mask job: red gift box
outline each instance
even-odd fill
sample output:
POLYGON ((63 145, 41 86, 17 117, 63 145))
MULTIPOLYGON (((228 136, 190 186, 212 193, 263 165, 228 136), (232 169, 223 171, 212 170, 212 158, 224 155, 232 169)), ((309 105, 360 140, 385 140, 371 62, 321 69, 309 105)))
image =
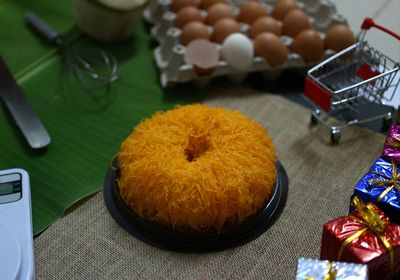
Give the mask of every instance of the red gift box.
POLYGON ((323 228, 323 232, 320 259, 324 260, 360 263, 369 265, 368 266, 370 280, 383 280, 400 279, 400 225, 390 223, 389 220, 381 210, 372 203, 366 204, 357 197, 353 198, 353 205, 356 209, 347 216, 342 217, 325 224, 323 228))

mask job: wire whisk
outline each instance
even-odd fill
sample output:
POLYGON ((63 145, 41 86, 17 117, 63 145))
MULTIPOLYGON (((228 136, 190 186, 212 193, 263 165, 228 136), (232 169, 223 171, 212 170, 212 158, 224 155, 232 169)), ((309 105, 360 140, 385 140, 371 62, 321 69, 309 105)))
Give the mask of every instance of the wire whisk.
POLYGON ((91 99, 97 103, 105 101, 109 96, 111 83, 115 81, 118 77, 118 64, 116 58, 98 47, 81 47, 72 45, 65 42, 60 34, 52 27, 34 13, 34 12, 30 11, 25 13, 25 19, 27 23, 31 27, 50 43, 58 47, 63 52, 65 63, 73 77, 77 81, 79 86, 88 94, 91 99))

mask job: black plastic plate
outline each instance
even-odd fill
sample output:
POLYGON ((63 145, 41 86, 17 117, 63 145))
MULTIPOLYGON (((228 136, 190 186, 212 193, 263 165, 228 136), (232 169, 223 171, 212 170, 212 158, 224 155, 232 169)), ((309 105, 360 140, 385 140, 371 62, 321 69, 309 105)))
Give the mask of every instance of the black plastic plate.
POLYGON ((159 248, 167 250, 185 252, 206 252, 217 251, 238 246, 254 240, 263 233, 277 220, 285 205, 288 192, 288 177, 281 163, 278 160, 277 165, 278 174, 276 185, 272 196, 263 209, 256 215, 250 218, 243 223, 237 226, 225 229, 220 232, 192 233, 174 231, 158 224, 146 221, 135 214, 122 200, 119 194, 117 183, 117 179, 119 175, 119 171, 114 168, 109 168, 105 179, 103 193, 105 202, 109 212, 114 219, 122 228, 135 237, 146 243, 159 248))

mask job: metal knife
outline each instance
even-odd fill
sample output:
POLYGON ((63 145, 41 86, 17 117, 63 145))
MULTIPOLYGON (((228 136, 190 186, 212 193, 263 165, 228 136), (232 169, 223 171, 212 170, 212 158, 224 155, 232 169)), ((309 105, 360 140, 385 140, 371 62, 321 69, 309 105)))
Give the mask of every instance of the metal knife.
POLYGON ((46 147, 50 143, 51 139, 46 129, 21 91, 11 73, 10 73, 1 57, 0 58, 0 95, 19 128, 26 139, 30 147, 34 149, 38 149, 46 147))

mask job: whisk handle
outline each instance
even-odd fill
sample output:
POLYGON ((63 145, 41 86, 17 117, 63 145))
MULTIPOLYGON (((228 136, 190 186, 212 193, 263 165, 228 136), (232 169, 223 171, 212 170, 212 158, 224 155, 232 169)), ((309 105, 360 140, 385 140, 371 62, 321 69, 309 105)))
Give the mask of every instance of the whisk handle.
POLYGON ((29 11, 25 13, 25 19, 28 25, 35 29, 38 32, 47 40, 52 43, 59 45, 62 45, 62 42, 61 35, 46 22, 38 16, 33 12, 29 11))

